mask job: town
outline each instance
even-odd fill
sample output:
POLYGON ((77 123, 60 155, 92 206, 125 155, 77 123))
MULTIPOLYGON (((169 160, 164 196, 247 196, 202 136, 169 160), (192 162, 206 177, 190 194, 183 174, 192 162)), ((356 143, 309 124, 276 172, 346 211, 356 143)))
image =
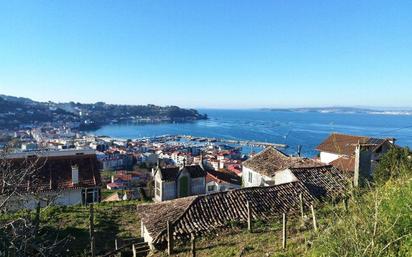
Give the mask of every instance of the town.
POLYGON ((66 1, 0 1, 0 257, 363 257, 412 257, 412 14, 412 1, 373 1, 369 0, 321 1, 254 1, 126 0, 118 1, 74 0, 66 1))
POLYGON ((397 145, 394 138, 377 138, 333 133, 315 148, 319 154, 310 158, 298 155, 290 156, 281 151, 287 145, 180 135, 169 135, 137 139, 116 139, 105 136, 95 136, 82 132, 73 133, 70 129, 43 127, 15 131, 8 143, 3 145, 3 168, 6 162, 17 170, 29 162, 33 170, 32 176, 39 178, 35 182, 31 176, 21 178, 18 183, 27 185, 26 189, 15 189, 24 197, 7 201, 2 204, 5 210, 12 212, 24 209, 33 210, 51 205, 62 206, 87 206, 101 203, 130 202, 138 201, 147 203, 137 205, 137 216, 140 220, 140 237, 133 238, 131 242, 110 250, 97 249, 92 246, 91 255, 106 254, 113 256, 131 248, 136 256, 144 256, 150 252, 167 250, 169 254, 173 253, 173 241, 207 234, 219 228, 226 227, 228 221, 247 222, 250 230, 251 219, 269 219, 285 213, 294 213, 300 202, 301 210, 313 207, 313 202, 327 199, 345 199, 351 185, 356 187, 372 177, 381 157, 397 145), (241 145, 253 145, 257 151, 244 153, 241 145))

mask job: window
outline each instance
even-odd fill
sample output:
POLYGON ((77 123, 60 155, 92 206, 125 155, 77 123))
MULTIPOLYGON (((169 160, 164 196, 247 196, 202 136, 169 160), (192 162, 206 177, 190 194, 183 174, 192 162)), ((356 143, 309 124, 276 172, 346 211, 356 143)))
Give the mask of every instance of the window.
POLYGON ((96 202, 100 202, 100 189, 98 188, 84 188, 86 189, 82 189, 82 204, 87 204, 96 202))
POLYGON ((207 187, 208 192, 215 191, 216 190, 216 186, 214 185, 208 185, 208 189, 207 187))
POLYGON ((252 183, 252 178, 253 180, 252 173, 253 172, 248 172, 248 182, 251 183, 252 183))

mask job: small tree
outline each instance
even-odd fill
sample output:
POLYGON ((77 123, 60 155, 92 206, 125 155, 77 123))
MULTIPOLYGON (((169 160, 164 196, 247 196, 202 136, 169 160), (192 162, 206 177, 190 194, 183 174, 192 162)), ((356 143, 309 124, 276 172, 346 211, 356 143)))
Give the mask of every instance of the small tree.
POLYGON ((5 150, 0 153, 0 252, 0 256, 59 256, 62 250, 62 246, 66 241, 66 239, 59 240, 51 235, 51 233, 41 222, 41 205, 46 207, 53 202, 55 196, 42 194, 39 184, 40 179, 38 173, 47 160, 37 157, 25 158, 24 160, 16 161, 8 158, 8 151, 5 150), (35 204, 35 211, 24 209, 28 203, 35 204))
POLYGON ((407 148, 392 147, 380 160, 378 165, 374 172, 373 178, 376 183, 381 184, 387 181, 392 178, 396 178, 406 173, 412 173, 412 162, 410 149, 406 147, 407 148))

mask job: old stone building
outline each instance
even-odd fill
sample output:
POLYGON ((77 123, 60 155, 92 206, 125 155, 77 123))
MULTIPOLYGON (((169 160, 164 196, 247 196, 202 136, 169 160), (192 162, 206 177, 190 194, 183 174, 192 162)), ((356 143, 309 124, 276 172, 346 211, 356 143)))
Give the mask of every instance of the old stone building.
POLYGON ((154 201, 162 201, 174 199, 194 195, 205 194, 206 184, 206 172, 201 165, 185 165, 181 167, 164 168, 158 167, 154 171, 155 190, 155 194, 154 201))

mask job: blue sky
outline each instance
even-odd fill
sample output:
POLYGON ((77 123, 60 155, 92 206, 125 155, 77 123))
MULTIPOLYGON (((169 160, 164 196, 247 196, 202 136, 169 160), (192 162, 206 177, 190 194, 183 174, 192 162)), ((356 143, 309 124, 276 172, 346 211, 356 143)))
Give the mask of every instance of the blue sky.
POLYGON ((38 0, 11 1, 0 0, 0 93, 28 97, 39 100, 94 102, 103 101, 110 103, 176 105, 187 107, 239 108, 262 107, 341 106, 412 106, 412 1, 315 0, 311 1, 277 0, 266 1, 216 0, 201 1, 157 0, 42 1, 38 0))

